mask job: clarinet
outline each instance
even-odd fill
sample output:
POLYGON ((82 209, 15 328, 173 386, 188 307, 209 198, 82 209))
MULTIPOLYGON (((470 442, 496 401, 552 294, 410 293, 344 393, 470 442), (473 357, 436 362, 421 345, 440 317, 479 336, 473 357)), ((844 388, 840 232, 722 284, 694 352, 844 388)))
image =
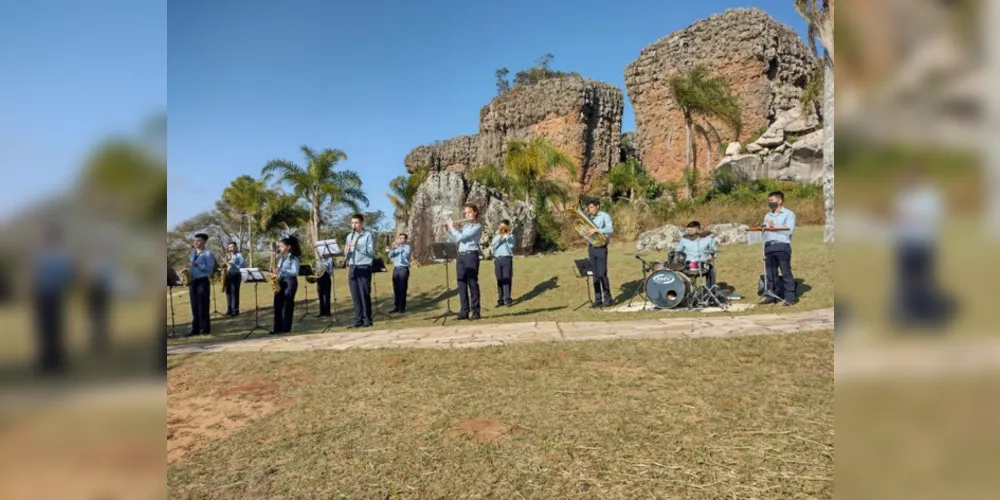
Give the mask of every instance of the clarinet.
MULTIPOLYGON (((352 247, 345 256, 344 262, 341 267, 343 268, 347 268, 348 264, 351 259, 353 255, 354 250, 352 247)), ((352 232, 349 236, 346 241, 348 248, 354 242, 355 238, 355 234, 352 230, 352 232)))

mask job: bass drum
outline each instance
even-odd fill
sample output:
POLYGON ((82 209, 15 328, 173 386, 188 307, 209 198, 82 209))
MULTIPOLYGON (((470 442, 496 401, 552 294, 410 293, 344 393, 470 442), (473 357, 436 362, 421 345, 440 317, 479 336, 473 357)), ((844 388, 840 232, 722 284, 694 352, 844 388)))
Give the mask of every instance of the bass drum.
POLYGON ((647 299, 658 307, 668 309, 677 307, 684 304, 691 296, 692 287, 691 280, 680 272, 664 269, 653 273, 646 281, 645 292, 647 299))

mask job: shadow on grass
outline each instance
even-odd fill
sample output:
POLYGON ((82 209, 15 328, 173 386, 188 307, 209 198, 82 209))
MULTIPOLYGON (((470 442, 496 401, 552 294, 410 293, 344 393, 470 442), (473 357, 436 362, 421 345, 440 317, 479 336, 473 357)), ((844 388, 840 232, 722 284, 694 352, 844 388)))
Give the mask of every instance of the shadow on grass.
MULTIPOLYGON (((542 313, 567 309, 567 306, 558 307, 540 308, 523 310, 523 311, 505 313, 501 314, 491 314, 483 317, 495 318, 512 317, 517 317, 542 313)), ((501 311, 503 309, 497 309, 497 311, 501 311)))
POLYGON ((546 292, 559 288, 558 281, 558 277, 554 276, 544 281, 539 283, 531 290, 514 300, 518 303, 524 303, 538 297, 546 292))

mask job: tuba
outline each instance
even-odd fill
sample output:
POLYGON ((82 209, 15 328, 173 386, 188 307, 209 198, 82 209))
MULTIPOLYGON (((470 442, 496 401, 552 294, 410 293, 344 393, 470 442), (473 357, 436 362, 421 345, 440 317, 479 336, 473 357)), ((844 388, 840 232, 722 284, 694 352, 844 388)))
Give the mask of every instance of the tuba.
POLYGON ((588 243, 597 248, 606 246, 608 242, 607 236, 602 233, 598 232, 592 235, 588 234, 590 229, 599 229, 581 208, 577 207, 570 215, 571 218, 577 219, 573 225, 575 230, 588 241, 588 243))

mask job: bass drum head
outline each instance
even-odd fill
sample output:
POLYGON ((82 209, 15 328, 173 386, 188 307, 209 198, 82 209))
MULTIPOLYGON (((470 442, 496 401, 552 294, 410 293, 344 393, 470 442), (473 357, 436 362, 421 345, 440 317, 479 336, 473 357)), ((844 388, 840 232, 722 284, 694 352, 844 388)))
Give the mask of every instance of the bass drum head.
POLYGON ((689 278, 681 273, 670 270, 661 270, 653 273, 647 280, 645 287, 645 293, 648 300, 658 307, 667 309, 674 308, 682 304, 688 299, 691 294, 691 282, 689 278))

